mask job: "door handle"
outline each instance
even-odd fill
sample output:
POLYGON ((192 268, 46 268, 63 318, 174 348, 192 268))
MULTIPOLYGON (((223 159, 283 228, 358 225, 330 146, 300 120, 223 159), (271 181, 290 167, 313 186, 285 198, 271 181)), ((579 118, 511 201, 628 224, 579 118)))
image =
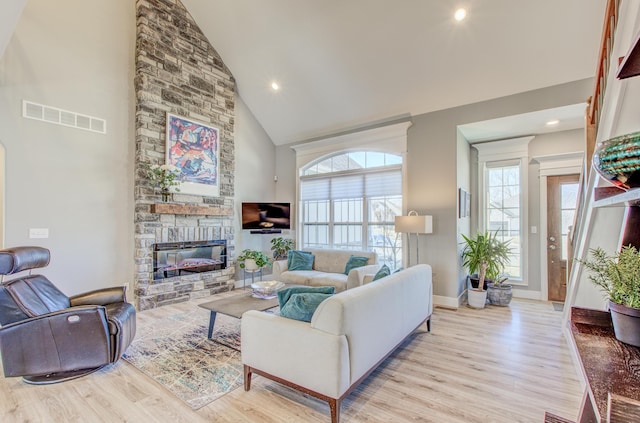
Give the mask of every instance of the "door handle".
POLYGON ((556 240, 557 239, 553 236, 552 236, 548 239, 552 242, 555 242, 556 240))
POLYGON ((548 248, 551 250, 555 250, 556 248, 556 246, 552 244, 551 246, 550 244, 548 248))

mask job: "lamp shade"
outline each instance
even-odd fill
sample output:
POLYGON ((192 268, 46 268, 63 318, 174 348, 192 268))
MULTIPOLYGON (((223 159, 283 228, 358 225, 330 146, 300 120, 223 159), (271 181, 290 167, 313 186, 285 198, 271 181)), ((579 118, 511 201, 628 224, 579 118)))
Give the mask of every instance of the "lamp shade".
POLYGON ((432 216, 428 215, 421 216, 415 215, 411 215, 407 216, 395 216, 395 232, 402 233, 414 233, 429 234, 433 232, 432 221, 432 216))

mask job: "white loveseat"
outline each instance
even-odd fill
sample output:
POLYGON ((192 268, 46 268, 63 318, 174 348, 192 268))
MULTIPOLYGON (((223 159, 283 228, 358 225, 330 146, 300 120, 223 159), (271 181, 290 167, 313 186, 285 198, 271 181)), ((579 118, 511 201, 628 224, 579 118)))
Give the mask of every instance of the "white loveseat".
POLYGON ((335 286, 337 293, 363 284, 365 274, 375 274, 379 267, 377 260, 377 254, 374 252, 324 249, 304 249, 314 255, 314 261, 312 270, 288 270, 286 260, 277 261, 273 263, 272 272, 273 279, 289 284, 313 286, 335 286), (350 271, 348 275, 344 274, 345 267, 351 255, 369 258, 368 264, 350 271))
POLYGON ((426 322, 429 331, 432 311, 432 271, 429 265, 417 265, 373 282, 337 294, 323 301, 316 310, 310 323, 285 318, 277 315, 254 311, 244 313, 241 323, 242 360, 244 365, 244 385, 247 392, 250 388, 252 372, 261 375, 330 403, 332 423, 338 423, 341 401, 416 329, 426 322))

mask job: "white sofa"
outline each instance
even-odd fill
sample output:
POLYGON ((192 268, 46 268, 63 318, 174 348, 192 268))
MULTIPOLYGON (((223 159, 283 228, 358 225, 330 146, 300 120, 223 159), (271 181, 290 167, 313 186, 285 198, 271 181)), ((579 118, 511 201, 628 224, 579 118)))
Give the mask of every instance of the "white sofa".
POLYGON ((289 271, 287 267, 287 261, 283 260, 274 262, 272 268, 272 275, 273 279, 289 284, 313 286, 335 286, 337 292, 343 291, 349 289, 362 285, 366 274, 375 274, 379 267, 377 260, 377 256, 376 252, 342 250, 320 249, 304 249, 314 254, 314 261, 312 269, 308 271, 302 270, 289 271), (352 255, 357 256, 368 257, 369 261, 367 265, 351 270, 348 275, 344 274, 345 267, 347 262, 352 255))
POLYGON ((341 401, 416 329, 426 322, 429 331, 432 311, 432 271, 429 265, 417 265, 373 282, 337 294, 323 301, 316 310, 310 323, 285 318, 277 315, 254 311, 244 313, 241 323, 242 360, 244 365, 244 380, 245 392, 250 389, 252 372, 264 376, 328 402, 330 406, 332 423, 338 423, 341 401))

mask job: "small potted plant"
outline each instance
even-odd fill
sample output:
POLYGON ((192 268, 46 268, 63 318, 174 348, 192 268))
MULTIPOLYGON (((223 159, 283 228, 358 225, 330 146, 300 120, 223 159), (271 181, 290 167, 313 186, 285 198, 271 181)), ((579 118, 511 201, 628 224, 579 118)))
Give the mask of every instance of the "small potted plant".
POLYGON ((240 267, 248 271, 254 271, 271 264, 271 260, 262 251, 246 249, 237 257, 237 261, 240 267))
POLYGON ((579 260, 590 273, 589 279, 605 293, 609 300, 609 305, 615 336, 620 341, 640 348, 640 252, 634 247, 630 245, 624 247, 614 255, 610 257, 602 248, 590 249, 591 259, 579 260))
POLYGON ((289 251, 294 247, 294 240, 289 238, 278 237, 271 239, 271 249, 273 252, 273 256, 274 260, 279 260, 286 259, 289 251))
POLYGON ((176 187, 180 184, 178 177, 180 174, 180 170, 175 166, 167 164, 161 165, 154 164, 152 165, 145 163, 144 168, 146 175, 149 179, 152 186, 160 189, 163 201, 167 202, 169 197, 171 188, 175 188, 173 190, 179 193, 180 189, 176 187))
POLYGON ((497 240, 497 232, 492 233, 488 231, 482 233, 478 233, 473 239, 463 235, 465 245, 462 254, 462 264, 469 272, 470 278, 477 274, 478 283, 476 287, 472 285, 468 290, 468 302, 471 307, 476 308, 484 308, 486 303, 487 294, 485 280, 497 281, 509 260, 510 247, 509 246, 510 240, 504 241, 497 240))

